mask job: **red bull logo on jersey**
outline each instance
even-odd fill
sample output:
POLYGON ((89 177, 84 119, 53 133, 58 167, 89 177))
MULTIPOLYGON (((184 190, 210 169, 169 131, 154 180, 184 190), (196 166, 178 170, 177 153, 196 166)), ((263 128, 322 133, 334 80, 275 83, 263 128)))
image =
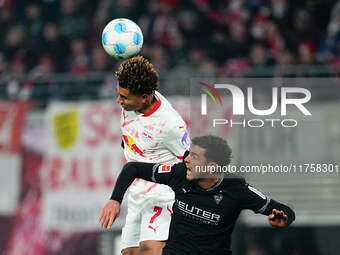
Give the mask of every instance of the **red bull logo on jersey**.
POLYGON ((139 154, 139 155, 144 157, 144 155, 142 154, 144 154, 142 150, 140 150, 134 140, 129 136, 127 136, 123 135, 123 139, 125 144, 131 152, 136 153, 134 154, 139 154))

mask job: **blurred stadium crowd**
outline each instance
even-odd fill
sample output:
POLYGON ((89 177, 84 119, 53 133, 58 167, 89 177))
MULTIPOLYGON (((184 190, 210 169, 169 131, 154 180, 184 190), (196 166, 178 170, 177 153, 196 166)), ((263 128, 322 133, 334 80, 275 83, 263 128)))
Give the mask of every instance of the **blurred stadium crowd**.
MULTIPOLYGON (((332 0, 302 0, 298 1, 290 0, 149 0, 145 1, 129 0, 101 0, 97 1, 85 0, 34 0, 30 1, 20 0, 0 0, 0 7, 0 91, 2 97, 16 98, 20 89, 22 100, 32 97, 32 88, 35 82, 48 81, 55 72, 82 75, 92 72, 114 71, 118 63, 109 57, 101 48, 101 31, 109 20, 120 17, 126 17, 137 21, 144 33, 144 45, 142 54, 151 60, 163 79, 183 79, 195 76, 206 77, 226 77, 259 73, 269 66, 280 67, 280 72, 274 75, 284 75, 292 65, 313 65, 320 64, 324 67, 331 68, 340 66, 340 1, 332 0)), ((300 75, 309 75, 307 67, 300 75)), ((39 93, 34 97, 42 97, 44 93, 39 93)), ((167 85, 175 87, 176 83, 167 85)))

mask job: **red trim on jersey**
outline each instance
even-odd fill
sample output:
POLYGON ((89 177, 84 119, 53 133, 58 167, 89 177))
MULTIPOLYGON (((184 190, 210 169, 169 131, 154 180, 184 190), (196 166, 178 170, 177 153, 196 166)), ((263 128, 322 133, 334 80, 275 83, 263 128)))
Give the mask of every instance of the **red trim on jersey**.
POLYGON ((168 210, 172 218, 173 213, 171 209, 167 206, 167 210, 168 210))
POLYGON ((125 117, 124 119, 124 123, 123 121, 122 127, 124 127, 129 124, 135 121, 133 118, 133 120, 125 121, 125 117))
POLYGON ((176 156, 178 159, 182 160, 183 158, 183 156, 176 156))
POLYGON ((161 105, 161 99, 159 98, 155 106, 148 112, 142 115, 142 117, 146 117, 151 115, 158 110, 158 109, 161 105))

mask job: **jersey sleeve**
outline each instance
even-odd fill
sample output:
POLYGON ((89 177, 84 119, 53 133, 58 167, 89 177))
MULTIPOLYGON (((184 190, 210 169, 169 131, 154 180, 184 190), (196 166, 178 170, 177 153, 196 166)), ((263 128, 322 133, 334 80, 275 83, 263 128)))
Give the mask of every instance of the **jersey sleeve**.
POLYGON ((271 199, 265 195, 263 193, 252 186, 244 182, 243 185, 242 200, 241 205, 242 209, 250 209, 254 211, 256 213, 260 213, 267 216, 271 214, 273 209, 282 210, 288 217, 287 223, 286 226, 289 226, 295 219, 295 214, 293 210, 288 206, 272 199, 271 199))
POLYGON ((136 178, 140 178, 145 180, 167 185, 172 186, 176 184, 178 179, 186 172, 186 169, 184 163, 178 163, 174 165, 165 165, 150 163, 132 162, 128 162, 123 168, 117 179, 117 181, 111 196, 111 200, 122 201, 125 193, 128 188, 134 180, 136 178))
POLYGON ((166 134, 168 136, 163 140, 165 141, 165 145, 168 149, 170 151, 179 159, 183 159, 183 154, 184 156, 185 151, 189 149, 191 141, 189 135, 188 131, 187 131, 185 123, 184 122, 177 125, 171 125, 168 130, 166 134))
POLYGON ((270 202, 270 198, 269 198, 260 191, 254 187, 245 182, 243 182, 242 187, 241 204, 241 208, 244 209, 248 209, 252 210, 256 213, 264 213, 266 210, 270 202))
POLYGON ((153 172, 151 181, 163 184, 165 184, 173 188, 179 183, 183 180, 185 179, 186 173, 186 169, 185 164, 182 162, 172 165, 160 164, 156 164, 153 169, 153 172))

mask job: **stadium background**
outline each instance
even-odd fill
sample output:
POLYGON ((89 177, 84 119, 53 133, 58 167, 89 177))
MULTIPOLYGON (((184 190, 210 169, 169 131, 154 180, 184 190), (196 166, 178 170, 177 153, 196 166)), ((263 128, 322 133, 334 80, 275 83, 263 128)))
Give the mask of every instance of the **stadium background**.
MULTIPOLYGON (((98 209, 108 199, 117 173, 123 163, 120 147, 119 122, 119 107, 115 102, 115 80, 111 72, 120 64, 106 55, 101 46, 101 32, 105 24, 113 18, 126 17, 137 21, 144 33, 143 55, 152 61, 161 76, 161 92, 166 95, 189 123, 187 99, 191 77, 337 77, 340 70, 340 1, 294 0, 214 0, 172 0, 154 1, 120 0, 116 1, 64 0, 21 1, 1 0, 0 5, 0 143, 1 180, 0 185, 0 254, 112 254, 115 247, 114 237, 119 236, 119 228, 109 232, 102 232, 94 228, 94 220, 99 214, 98 209), (56 204, 66 207, 55 219, 51 215, 56 204), (92 176, 90 172, 97 167, 101 169, 92 176), (92 162, 94 168, 86 168, 87 162, 92 162), (80 142, 86 140, 87 147, 80 142), (66 175, 60 179, 60 172, 66 175), (63 166, 68 162, 71 167, 63 166)), ((234 236, 234 250, 236 255, 289 254, 338 255, 339 245, 336 241, 340 233, 340 205, 338 196, 340 189, 338 178, 295 179, 256 179, 254 184, 275 197, 281 198, 298 210, 298 220, 293 227, 280 231, 266 227, 265 220, 257 220, 244 216, 239 223, 234 236)), ((338 88, 326 87, 319 91, 325 122, 333 123, 322 128, 323 137, 308 132, 303 139, 296 139, 297 144, 311 138, 318 139, 321 147, 313 152, 328 162, 339 160, 340 145, 338 88)), ((245 159, 252 152, 241 148, 245 159)), ((282 139, 281 144, 289 146, 289 140, 282 139)))

